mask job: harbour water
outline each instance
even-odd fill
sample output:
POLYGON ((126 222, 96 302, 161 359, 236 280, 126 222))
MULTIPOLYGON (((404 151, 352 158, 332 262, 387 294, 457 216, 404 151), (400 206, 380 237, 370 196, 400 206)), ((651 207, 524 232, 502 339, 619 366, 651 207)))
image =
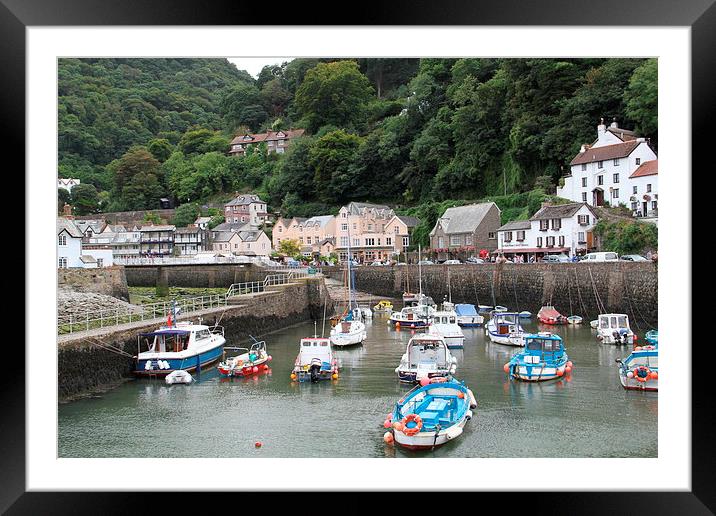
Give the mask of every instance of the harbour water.
MULTIPOLYGON (((269 353, 273 356, 270 372, 246 379, 222 379, 215 368, 203 371, 194 384, 168 386, 161 380, 133 380, 100 396, 58 406, 59 457, 212 457, 338 457, 657 457, 658 394, 623 390, 618 380, 615 358, 627 357, 629 348, 598 344, 589 325, 550 327, 527 321, 523 325, 527 331, 555 331, 563 337, 567 353, 575 366, 570 378, 531 384, 509 380, 502 367, 518 349, 491 343, 481 328, 465 328, 465 350, 452 350, 458 358, 457 378, 465 381, 475 394, 478 406, 462 437, 430 452, 406 452, 383 443, 383 421, 397 399, 411 388, 398 382, 394 372, 412 332, 390 328, 385 315, 377 314, 367 324, 368 337, 362 346, 335 350, 341 364, 340 379, 330 382, 298 384, 289 379, 300 338, 314 335, 313 321, 265 336, 269 353), (256 449, 256 440, 264 445, 256 449)), ((228 346, 247 346, 228 335, 228 346)), ((319 320, 317 330, 320 336, 323 327, 319 320)))

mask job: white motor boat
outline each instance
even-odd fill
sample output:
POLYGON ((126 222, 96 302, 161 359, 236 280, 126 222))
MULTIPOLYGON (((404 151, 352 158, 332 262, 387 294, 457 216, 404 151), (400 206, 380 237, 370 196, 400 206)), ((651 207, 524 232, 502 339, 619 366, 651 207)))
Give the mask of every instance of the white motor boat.
POLYGON ((519 322, 519 313, 509 312, 493 312, 491 318, 485 327, 486 333, 491 341, 496 343, 515 346, 525 346, 524 335, 524 331, 519 322))
POLYGON ((451 354, 443 337, 435 334, 423 334, 412 337, 408 343, 405 354, 401 358, 400 364, 395 370, 401 382, 415 383, 425 379, 447 377, 455 373, 457 366, 457 358, 451 354))
POLYGON ((367 337, 366 327, 363 322, 353 319, 348 319, 344 318, 330 330, 330 341, 333 346, 342 347, 361 344, 367 337))
POLYGON ((598 324, 596 330, 596 338, 604 344, 627 345, 633 345, 635 336, 629 325, 629 320, 627 314, 600 314, 598 317, 598 324))
POLYGON ((463 348, 464 344, 465 336, 457 322, 457 316, 452 303, 447 301, 442 304, 441 310, 436 311, 433 315, 429 328, 429 333, 441 335, 444 339, 448 348, 453 349, 463 348))

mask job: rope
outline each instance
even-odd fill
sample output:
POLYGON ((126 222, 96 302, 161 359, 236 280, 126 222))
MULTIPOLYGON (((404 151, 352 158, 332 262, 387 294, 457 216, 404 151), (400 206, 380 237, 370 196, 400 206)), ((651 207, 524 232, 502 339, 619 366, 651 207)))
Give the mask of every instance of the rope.
POLYGON ((575 282, 578 292, 580 303, 582 308, 582 312, 586 317, 587 311, 583 301, 581 294, 581 290, 579 286, 579 281, 576 268, 572 270, 574 270, 575 278, 575 282))
POLYGON ((570 308, 570 315, 574 315, 571 294, 571 282, 569 276, 570 275, 567 275, 568 293, 570 308))
POLYGON ((591 267, 588 268, 589 271, 591 282, 595 296, 595 298, 598 310, 602 313, 606 313, 606 311, 598 292, 594 281, 591 269, 591 267))
POLYGON ((637 321, 637 319, 635 315, 633 306, 632 305, 631 300, 629 296, 627 296, 628 303, 630 308, 633 321, 637 329, 637 331, 641 333, 641 329, 637 321))
POLYGON ((90 343, 96 346, 111 352, 134 359, 134 355, 132 355, 118 348, 116 348, 108 344, 101 343, 95 339, 88 339, 90 343))

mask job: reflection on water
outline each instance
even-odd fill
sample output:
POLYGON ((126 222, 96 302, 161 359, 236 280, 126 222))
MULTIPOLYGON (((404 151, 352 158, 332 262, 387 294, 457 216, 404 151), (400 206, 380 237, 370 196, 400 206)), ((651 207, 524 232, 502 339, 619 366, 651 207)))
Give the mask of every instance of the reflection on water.
MULTIPOLYGON (((100 397, 77 401, 59 406, 59 453, 61 457, 540 457, 657 457, 658 394, 622 390, 613 359, 627 356, 628 349, 598 344, 589 325, 548 327, 529 321, 522 323, 527 331, 555 331, 561 335, 574 368, 572 375, 552 382, 526 383, 509 380, 501 368, 519 348, 493 344, 486 337, 482 328, 465 328, 465 349, 450 350, 458 359, 457 377, 467 382, 479 404, 461 437, 431 452, 408 452, 383 444, 383 420, 399 397, 411 388, 398 382, 394 371, 414 330, 392 330, 383 313, 366 322, 368 337, 363 346, 335 350, 341 365, 340 379, 314 384, 292 382, 289 377, 301 337, 313 335, 314 326, 311 322, 266 336, 267 347, 273 358, 270 370, 248 378, 222 378, 215 369, 204 370, 194 384, 167 386, 160 380, 134 380, 100 397), (254 447, 255 440, 264 443, 260 450, 254 447)), ((227 336, 231 345, 241 345, 227 336)))

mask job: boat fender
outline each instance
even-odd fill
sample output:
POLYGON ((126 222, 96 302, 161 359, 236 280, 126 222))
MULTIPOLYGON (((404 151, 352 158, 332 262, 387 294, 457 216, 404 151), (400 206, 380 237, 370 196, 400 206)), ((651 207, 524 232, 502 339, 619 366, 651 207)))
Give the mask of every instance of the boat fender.
POLYGON ((474 395, 472 391, 468 389, 468 393, 470 400, 470 408, 473 409, 477 407, 477 403, 474 395))
POLYGON ((463 430, 462 427, 455 425, 447 430, 445 434, 448 440, 451 440, 457 437, 462 434, 463 430))
POLYGON ((147 371, 152 369, 152 366, 151 361, 147 361, 145 364, 145 365, 144 369, 147 370, 147 371))
POLYGON ((470 410, 469 409, 466 413, 466 418, 467 420, 471 420, 473 416, 473 412, 470 410))

